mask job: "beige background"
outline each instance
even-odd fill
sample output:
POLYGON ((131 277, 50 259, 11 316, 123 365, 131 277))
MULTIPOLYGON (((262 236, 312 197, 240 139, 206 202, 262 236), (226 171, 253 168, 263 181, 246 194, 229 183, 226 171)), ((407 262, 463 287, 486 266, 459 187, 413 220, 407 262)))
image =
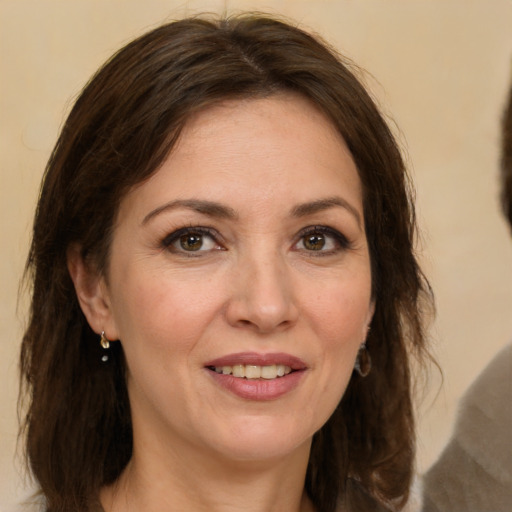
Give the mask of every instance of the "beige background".
POLYGON ((417 185, 419 218, 423 231, 422 258, 436 294, 439 314, 432 331, 433 348, 446 376, 441 391, 439 375, 432 373, 432 390, 420 410, 419 470, 423 470, 435 459, 450 433, 457 401, 468 384, 512 335, 512 241, 498 207, 498 121, 511 77, 512 49, 512 0, 384 0, 202 1, 180 2, 168 0, 0 0, 0 241, 0 375, 0 510, 6 510, 24 490, 13 459, 16 440, 17 354, 25 315, 23 299, 17 311, 17 292, 26 254, 31 221, 41 174, 69 105, 93 71, 122 44, 162 21, 201 11, 219 12, 252 9, 285 14, 321 34, 368 71, 367 81, 385 112, 395 119, 417 185))

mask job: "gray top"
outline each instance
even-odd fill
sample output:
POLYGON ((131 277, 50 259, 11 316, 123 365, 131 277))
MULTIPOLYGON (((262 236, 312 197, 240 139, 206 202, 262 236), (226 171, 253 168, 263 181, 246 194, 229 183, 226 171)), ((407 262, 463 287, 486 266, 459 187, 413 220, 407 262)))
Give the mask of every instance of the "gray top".
POLYGON ((462 399, 457 420, 452 438, 439 459, 427 473, 424 479, 424 505, 423 512, 510 512, 512 502, 512 343, 501 350, 470 387, 462 399))

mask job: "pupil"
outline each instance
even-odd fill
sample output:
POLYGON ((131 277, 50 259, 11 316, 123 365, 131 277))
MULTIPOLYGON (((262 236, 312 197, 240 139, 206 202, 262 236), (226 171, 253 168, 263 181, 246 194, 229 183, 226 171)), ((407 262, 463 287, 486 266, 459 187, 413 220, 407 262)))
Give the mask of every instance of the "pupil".
POLYGON ((323 235, 321 234, 313 234, 315 235, 310 235, 306 237, 305 242, 305 247, 310 250, 320 250, 324 247, 325 243, 325 239, 323 235))
POLYGON ((195 234, 185 234, 180 239, 180 244, 183 249, 189 251, 196 251, 200 249, 202 245, 202 236, 195 234))

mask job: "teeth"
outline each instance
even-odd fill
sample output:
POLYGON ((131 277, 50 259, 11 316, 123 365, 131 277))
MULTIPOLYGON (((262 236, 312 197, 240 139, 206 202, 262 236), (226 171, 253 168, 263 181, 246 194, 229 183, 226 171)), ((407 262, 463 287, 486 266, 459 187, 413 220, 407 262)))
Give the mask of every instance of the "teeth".
POLYGON ((277 376, 277 369, 276 365, 272 365, 270 366, 266 366, 262 367, 261 372, 261 377, 264 379, 275 379, 277 376))
POLYGON ((246 370, 245 375, 247 379, 257 379, 261 378, 262 368, 261 366, 247 365, 245 366, 246 370))
POLYGON ((246 370, 244 365, 234 365, 232 368, 232 375, 236 377, 242 378, 246 376, 246 370))
POLYGON ((279 364, 279 365, 260 366, 254 365, 243 365, 238 365, 217 367, 213 368, 216 373, 227 375, 233 375, 234 377, 250 379, 260 379, 260 378, 269 380, 284 376, 291 373, 291 367, 279 364))

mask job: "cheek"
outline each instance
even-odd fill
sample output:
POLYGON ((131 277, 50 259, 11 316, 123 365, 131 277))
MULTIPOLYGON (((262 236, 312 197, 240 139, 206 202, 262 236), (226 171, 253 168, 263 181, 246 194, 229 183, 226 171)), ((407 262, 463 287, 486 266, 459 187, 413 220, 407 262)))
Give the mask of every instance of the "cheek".
POLYGON ((371 301, 370 286, 366 282, 354 283, 347 282, 332 286, 311 300, 309 308, 311 317, 315 319, 316 329, 320 329, 325 340, 337 347, 353 340, 358 343, 363 343, 366 333, 367 325, 371 316, 371 301))
POLYGON ((330 287, 328 291, 316 297, 311 301, 310 318, 313 323, 312 327, 322 348, 322 391, 329 394, 334 406, 341 398, 351 377, 355 360, 360 346, 366 336, 367 324, 371 315, 371 299, 369 282, 360 282, 349 287, 348 284, 330 287))
POLYGON ((212 293, 212 287, 207 280, 192 282, 184 282, 172 275, 146 273, 138 277, 134 272, 129 278, 122 280, 116 295, 117 299, 114 303, 114 314, 120 337, 127 352, 139 352, 142 347, 148 352, 162 352, 171 350, 175 353, 190 351, 202 331, 210 324, 218 306, 219 298, 212 293))
POLYGON ((168 404, 178 407, 187 407, 183 402, 187 388, 191 388, 191 380, 198 370, 193 363, 196 359, 194 350, 211 320, 212 314, 211 298, 202 296, 203 291, 198 287, 181 285, 176 279, 171 283, 166 278, 152 279, 146 273, 146 279, 138 283, 133 277, 125 282, 119 290, 116 313, 120 328, 120 338, 126 358, 128 372, 130 399, 133 407, 138 407, 147 412, 144 404, 152 404, 153 408, 165 410, 168 404))

